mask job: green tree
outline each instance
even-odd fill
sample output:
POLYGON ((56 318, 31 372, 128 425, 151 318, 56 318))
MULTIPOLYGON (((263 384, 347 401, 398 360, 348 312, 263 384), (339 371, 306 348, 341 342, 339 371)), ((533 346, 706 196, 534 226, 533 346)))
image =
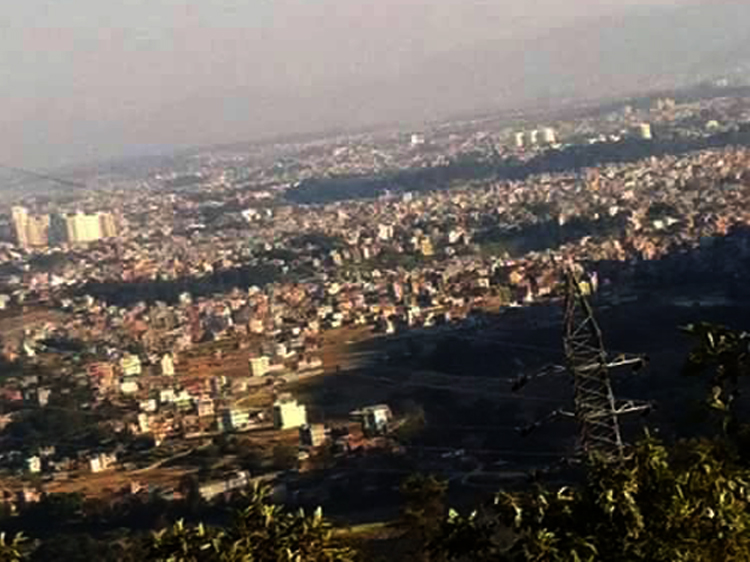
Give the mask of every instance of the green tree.
POLYGON ((750 560, 750 511, 748 473, 734 464, 726 449, 715 442, 699 441, 681 444, 670 449, 650 437, 635 446, 624 462, 592 457, 587 463, 585 484, 581 488, 543 489, 516 494, 499 494, 491 506, 465 517, 452 512, 430 548, 451 561, 506 560, 510 562, 639 562, 710 562, 750 560))
POLYGON ((0 534, 0 562, 20 562, 24 559, 23 550, 23 546, 25 542, 25 538, 20 534, 15 535, 12 539, 9 539, 4 532, 0 534))
POLYGON ((426 548, 437 536, 441 529, 441 524, 446 512, 445 497, 448 485, 433 476, 414 475, 405 480, 401 486, 401 491, 404 501, 400 518, 400 523, 405 533, 406 540, 410 542, 414 551, 414 558, 421 560, 430 560, 430 554, 426 548))
POLYGON ((302 511, 290 512, 271 502, 267 488, 255 488, 250 495, 248 505, 237 513, 233 521, 227 528, 221 529, 200 525, 187 527, 182 521, 155 534, 146 559, 156 562, 349 562, 355 560, 355 551, 333 540, 331 524, 323 518, 320 509, 310 516, 302 511))
POLYGON ((685 363, 683 371, 687 376, 709 376, 711 388, 708 399, 711 408, 722 413, 723 427, 726 434, 731 436, 739 431, 741 422, 735 407, 735 403, 739 393, 740 378, 750 375, 750 334, 733 330, 723 326, 706 323, 696 323, 687 326, 681 329, 693 338, 696 342, 685 363))

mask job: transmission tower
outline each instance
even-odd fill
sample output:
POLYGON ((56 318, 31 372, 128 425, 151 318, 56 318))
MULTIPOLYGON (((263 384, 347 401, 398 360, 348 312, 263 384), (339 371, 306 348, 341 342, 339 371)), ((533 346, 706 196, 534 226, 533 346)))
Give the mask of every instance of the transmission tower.
POLYGON ((579 425, 581 447, 584 453, 596 452, 611 457, 618 457, 623 455, 623 443, 619 421, 621 414, 646 411, 650 406, 629 401, 622 404, 617 404, 610 381, 609 372, 613 367, 641 365, 643 358, 619 358, 614 361, 609 361, 600 330, 579 277, 571 267, 565 270, 566 279, 564 348, 567 366, 574 379, 574 415, 579 425))

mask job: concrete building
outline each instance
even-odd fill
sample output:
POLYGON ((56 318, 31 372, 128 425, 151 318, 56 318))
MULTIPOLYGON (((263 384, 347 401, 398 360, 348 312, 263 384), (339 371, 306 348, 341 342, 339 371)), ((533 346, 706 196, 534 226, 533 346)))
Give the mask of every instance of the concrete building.
POLYGON ((557 135, 555 129, 550 127, 542 128, 541 134, 542 138, 542 142, 546 144, 555 144, 557 141, 557 135))
POLYGON ((175 374, 174 362, 173 358, 171 354, 167 353, 168 354, 164 354, 160 362, 161 371, 162 375, 167 376, 174 376, 175 374))
POLYGON ((245 429, 250 425, 250 413, 249 411, 236 408, 231 408, 224 411, 222 415, 222 424, 225 431, 235 431, 245 429))
POLYGON ((234 475, 226 479, 202 484, 199 488, 199 492, 202 498, 206 501, 210 501, 220 495, 226 493, 241 489, 246 488, 251 484, 250 474, 246 471, 239 471, 234 475))
POLYGON ((307 424, 307 416, 306 407, 290 397, 285 397, 276 401, 273 406, 273 417, 275 429, 282 430, 298 428, 307 424))
POLYGON ((392 225, 382 224, 378 224, 378 239, 382 241, 387 241, 392 239, 394 235, 394 229, 392 225))
POLYGON ((16 206, 12 210, 12 219, 14 235, 17 244, 22 247, 42 247, 47 246, 49 242, 50 222, 50 215, 31 215, 25 207, 16 206))
POLYGON ((129 379, 124 379, 120 385, 120 390, 122 394, 129 395, 137 393, 139 389, 139 385, 135 380, 129 379))
POLYGON ((106 212, 102 212, 97 215, 99 215, 101 234, 101 238, 114 238, 118 236, 118 231, 117 224, 114 217, 111 213, 106 212))
POLYGON ((201 398, 197 403, 197 409, 199 418, 211 417, 214 415, 215 411, 214 401, 209 398, 201 398))
POLYGON ((638 137, 642 140, 650 140, 653 138, 651 125, 648 123, 641 123, 638 127, 638 137))
POLYGON ((305 425, 299 429, 300 438, 300 442, 303 446, 314 447, 318 447, 324 444, 327 440, 327 432, 325 426, 322 424, 312 424, 310 425, 305 425))
POLYGON ((266 375, 269 371, 270 366, 270 362, 269 357, 264 355, 259 357, 251 357, 249 360, 249 373, 251 377, 261 377, 266 375))
POLYGON ((525 134, 522 130, 518 132, 514 133, 514 144, 517 149, 521 149, 524 148, 525 144, 525 134))
POLYGON ((26 467, 28 472, 32 474, 36 474, 41 472, 42 466, 41 458, 36 455, 33 456, 26 459, 26 467))
POLYGON ((434 255, 434 249, 431 239, 424 237, 426 238, 422 238, 419 244, 420 250, 423 256, 429 257, 434 255))
POLYGON ((142 412, 138 414, 138 428, 141 433, 148 433, 150 430, 150 419, 147 413, 142 412))
POLYGON ((379 404, 360 409, 351 413, 352 418, 360 420, 363 430, 366 435, 377 435, 385 433, 393 416, 389 406, 384 404, 379 404))
POLYGON ((127 354, 120 359, 120 367, 121 371, 124 376, 139 376, 142 372, 142 367, 140 359, 137 355, 127 354))
POLYGON ((424 134, 419 133, 415 133, 411 135, 410 140, 410 145, 413 147, 418 147, 424 145, 426 141, 425 136, 424 134))
POLYGON ((16 206, 12 208, 11 215, 15 241, 19 246, 24 247, 28 246, 27 233, 27 226, 29 218, 28 210, 24 207, 16 206))
POLYGON ((80 211, 76 213, 65 216, 66 236, 68 243, 74 244, 94 242, 102 238, 102 224, 99 214, 87 214, 80 211))
POLYGON ((89 465, 92 473, 98 473, 113 468, 117 461, 117 457, 115 453, 107 454, 103 453, 89 459, 89 465))

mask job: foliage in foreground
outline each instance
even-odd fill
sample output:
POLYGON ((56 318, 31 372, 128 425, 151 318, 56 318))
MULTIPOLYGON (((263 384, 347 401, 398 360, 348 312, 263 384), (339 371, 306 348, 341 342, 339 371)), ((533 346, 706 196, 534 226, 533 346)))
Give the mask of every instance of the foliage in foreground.
POLYGON ((23 535, 17 535, 11 539, 4 533, 0 533, 0 562, 20 562, 23 558, 22 549, 24 541, 23 535))
POLYGON ((677 562, 741 561, 750 560, 750 503, 747 473, 734 467, 722 449, 714 443, 695 442, 679 446, 670 451, 654 439, 647 438, 637 445, 624 463, 591 458, 587 467, 585 485, 579 489, 563 488, 556 491, 540 490, 519 494, 500 494, 487 509, 464 518, 452 511, 439 538, 431 546, 438 558, 457 561, 482 560, 532 561, 677 562), (513 538, 505 542, 497 539, 505 528, 513 530, 513 538))
POLYGON ((319 511, 312 515, 307 515, 302 511, 290 512, 268 501, 267 489, 257 488, 251 496, 249 505, 238 513, 230 526, 220 529, 201 525, 187 526, 180 522, 155 534, 147 556, 148 560, 164 562, 348 562, 354 560, 354 552, 349 548, 337 545, 332 538, 331 527, 319 511))

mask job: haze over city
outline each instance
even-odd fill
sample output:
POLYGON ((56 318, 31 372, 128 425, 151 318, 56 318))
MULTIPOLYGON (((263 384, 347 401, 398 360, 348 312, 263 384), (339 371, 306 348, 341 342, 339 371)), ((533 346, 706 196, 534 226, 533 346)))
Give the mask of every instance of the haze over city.
POLYGON ((0 5, 0 544, 0 562, 499 562, 750 562, 750 44, 747 40, 750 3, 665 0, 377 0, 46 0, 0 5))
POLYGON ((110 3, 88 0, 55 1, 31 0, 0 6, 0 42, 1 157, 6 162, 48 168, 54 166, 188 146, 248 140, 277 135, 405 121, 416 123, 460 113, 508 108, 547 96, 578 95, 596 96, 636 90, 657 71, 666 71, 659 83, 669 86, 679 72, 735 49, 744 39, 741 29, 747 10, 741 3, 726 2, 697 5, 686 0, 571 1, 383 0, 374 3, 361 0, 220 0, 196 3, 172 0, 138 0, 110 3))

